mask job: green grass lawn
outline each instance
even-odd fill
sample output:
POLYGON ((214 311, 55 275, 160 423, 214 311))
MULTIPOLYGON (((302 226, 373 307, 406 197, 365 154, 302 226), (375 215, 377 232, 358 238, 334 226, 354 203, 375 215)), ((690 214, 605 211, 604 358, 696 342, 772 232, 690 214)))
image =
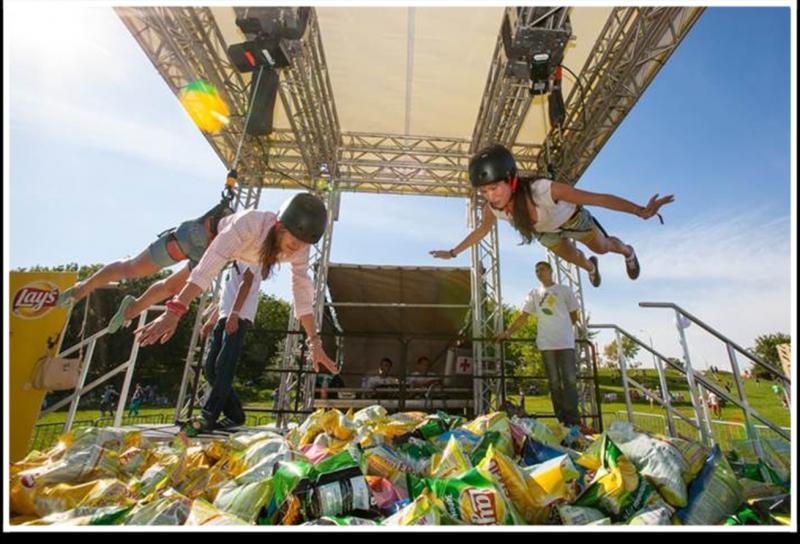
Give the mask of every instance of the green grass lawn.
MULTIPOLYGON (((771 390, 773 383, 763 380, 758 384, 753 380, 744 380, 745 393, 752 408, 762 416, 782 427, 790 427, 790 411, 782 405, 781 399, 771 390)), ((599 369, 599 387, 601 400, 606 393, 617 393, 618 402, 601 402, 601 411, 606 414, 627 410, 623 394, 624 388, 617 371, 608 369, 599 369)), ((684 401, 672 403, 675 409, 689 416, 694 414, 688 392, 688 385, 683 377, 676 373, 668 372, 667 377, 670 393, 683 395, 684 401)), ((552 413, 552 404, 548 393, 531 396, 526 396, 526 411, 533 413, 552 413)), ((634 371, 632 378, 660 395, 660 389, 657 372, 651 368, 634 371)), ((721 411, 721 417, 712 417, 712 419, 742 423, 745 419, 742 410, 729 402, 721 411)), ((649 400, 632 401, 633 412, 665 414, 665 410, 655 403, 651 409, 649 400)), ((738 398, 733 377, 729 374, 721 373, 716 377, 709 373, 706 378, 720 385, 724 391, 724 383, 730 383, 733 398, 738 398)), ((546 391, 546 382, 539 382, 539 391, 546 391)), ((509 400, 516 403, 519 399, 518 395, 510 395, 509 400)))
MULTIPOLYGON (((745 390, 751 406, 760 414, 781 426, 788 427, 790 423, 790 411, 783 407, 780 398, 771 391, 772 382, 762 381, 758 384, 753 380, 745 380, 745 390)), ((603 402, 601 407, 604 414, 627 410, 623 398, 623 386, 615 370, 599 369, 599 387, 601 399, 605 393, 616 393, 619 399, 615 402, 603 402)), ((672 403, 676 409, 687 415, 693 414, 686 381, 676 373, 669 372, 667 376, 669 388, 672 393, 683 395, 684 401, 672 403)), ((526 396, 526 411, 530 413, 552 413, 552 406, 549 395, 546 391, 546 381, 538 382, 541 395, 526 396)), ((634 379, 656 392, 660 391, 656 370, 644 369, 634 372, 634 379)), ((742 410, 729 404, 722 408, 721 417, 715 419, 737 422, 744 422, 742 410)), ((651 408, 649 400, 639 400, 632 403, 634 412, 664 414, 664 410, 655 403, 651 408)), ((158 416, 173 417, 174 407, 158 408, 142 407, 139 412, 139 416, 158 416)), ((48 414, 40 419, 38 423, 48 423, 63 422, 66 418, 66 410, 48 414)), ((245 401, 246 408, 257 410, 270 409, 274 403, 270 400, 261 400, 250 402, 245 401)), ((79 410, 76 415, 76 420, 96 420, 100 418, 100 412, 96 410, 79 410)), ((734 396, 736 391, 731 375, 720 373, 720 378, 707 375, 717 383, 721 381, 730 383, 734 396)), ((509 400, 518 404, 518 395, 509 394, 509 400)), ((250 414, 260 417, 266 414, 255 411, 250 414)), ((514 388, 509 384, 509 393, 514 388)))
MULTIPOLYGON (((772 382, 765 381, 745 380, 744 386, 750 404, 758 413, 782 427, 790 427, 790 414, 788 409, 784 408, 779 397, 771 390, 772 382)), ((601 399, 604 394, 617 393, 617 402, 601 402, 601 408, 606 426, 615 419, 619 419, 618 414, 627 412, 623 396, 623 387, 617 371, 602 368, 599 372, 599 387, 601 399)), ((139 418, 127 418, 127 410, 122 424, 163 422, 172 424, 175 410, 171 407, 161 408, 142 407, 139 411, 139 418)), ((272 409, 272 400, 264 400, 263 391, 256 402, 245 402, 248 425, 265 424, 274 421, 273 415, 259 410, 272 409)), ((668 373, 667 377, 670 391, 674 394, 681 394, 684 400, 673 404, 675 409, 691 417, 693 412, 685 379, 676 373, 668 373)), ((526 412, 536 414, 552 413, 552 406, 545 381, 538 382, 540 394, 527 396, 525 404, 526 412)), ((101 418, 99 410, 81 410, 76 413, 75 421, 77 425, 111 425, 111 418, 101 418)), ((645 386, 656 392, 660 391, 656 370, 642 369, 634 372, 633 377, 645 386)), ((665 415, 665 410, 656 404, 651 407, 649 400, 642 400, 631 403, 635 413, 665 415)), ((740 423, 744 421, 742 410, 729 404, 722 408, 721 417, 712 419, 740 423)), ((68 413, 64 410, 48 414, 39 420, 38 424, 48 424, 63 423, 68 413)), ((54 442, 57 430, 55 425, 47 425, 47 434, 35 439, 37 447, 54 442)), ((721 373, 716 377, 708 373, 707 378, 721 385, 728 382, 736 398, 736 388, 731 375, 721 373)), ((638 421, 654 426, 647 431, 658 427, 659 418, 640 417, 638 421)), ((519 395, 509 395, 508 400, 518 405, 519 395)), ((514 388, 509 381, 509 392, 514 388)))
MULTIPOLYGON (((166 407, 164 408, 140 408, 138 415, 130 419, 127 409, 123 416, 124 420, 140 418, 141 419, 155 419, 162 416, 171 421, 175 414, 175 407, 166 407)), ((76 412, 75 421, 105 421, 113 418, 113 416, 101 416, 100 410, 80 410, 76 412)), ((273 402, 265 402, 251 403, 246 405, 245 414, 254 417, 260 417, 266 414, 258 411, 264 409, 271 409, 273 402), (254 412, 247 409, 254 409, 254 412)), ((67 416, 67 410, 47 414, 38 420, 36 424, 46 424, 64 422, 67 416)))

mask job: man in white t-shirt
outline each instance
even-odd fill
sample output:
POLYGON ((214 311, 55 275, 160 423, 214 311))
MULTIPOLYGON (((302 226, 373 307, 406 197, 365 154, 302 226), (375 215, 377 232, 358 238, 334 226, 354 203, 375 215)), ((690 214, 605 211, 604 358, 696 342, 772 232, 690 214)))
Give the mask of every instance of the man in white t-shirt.
POLYGON ((207 380, 212 387, 202 407, 202 417, 206 422, 208 428, 232 427, 242 425, 246 419, 241 402, 233 389, 232 385, 245 334, 252 326, 256 315, 261 274, 260 266, 238 262, 230 266, 225 277, 220 301, 203 326, 202 335, 207 336, 213 330, 209 350, 204 367, 204 373, 207 380), (217 420, 223 412, 226 417, 218 425, 217 420))
POLYGON ((575 335, 574 326, 578 321, 578 303, 574 294, 568 287, 554 283, 552 276, 552 269, 548 262, 541 261, 536 264, 535 270, 541 286, 529 293, 521 309, 521 313, 506 331, 497 336, 498 341, 507 339, 526 322, 530 315, 535 315, 537 319, 537 347, 541 353, 544 365, 547 372, 554 412, 559 421, 568 426, 579 425, 577 382, 577 370, 575 350, 575 335))

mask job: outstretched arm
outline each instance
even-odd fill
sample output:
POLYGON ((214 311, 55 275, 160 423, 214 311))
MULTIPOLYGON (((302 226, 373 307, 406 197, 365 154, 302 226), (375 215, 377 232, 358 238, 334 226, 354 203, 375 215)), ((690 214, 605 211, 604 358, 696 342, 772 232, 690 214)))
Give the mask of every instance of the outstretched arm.
POLYGON ((521 312, 517 317, 508 328, 508 329, 502 332, 497 335, 496 340, 501 341, 506 340, 511 337, 514 333, 526 323, 530 315, 525 312, 521 312))
POLYGON ((447 259, 455 258, 458 254, 472 246, 486 236, 496 222, 496 218, 493 212, 489 209, 488 204, 484 204, 481 223, 478 227, 468 234, 466 238, 450 250, 434 250, 429 252, 434 258, 447 259))
POLYGON ((158 342, 163 343, 167 342, 174 334, 179 321, 183 314, 187 311, 192 301, 202 293, 204 289, 193 283, 187 282, 179 294, 167 303, 167 310, 159 317, 141 328, 136 330, 134 334, 139 335, 140 345, 144 347, 158 342))
POLYGON ((646 219, 658 214, 658 210, 663 206, 674 201, 673 195, 668 195, 659 199, 657 194, 652 197, 646 206, 639 206, 627 200, 614 195, 595 193, 576 189, 570 185, 558 182, 553 182, 551 188, 552 197, 554 201, 564 200, 575 204, 599 206, 617 211, 629 213, 637 216, 646 219))
POLYGON ((308 340, 309 353, 314 371, 319 372, 320 364, 332 374, 338 374, 339 372, 335 362, 328 357, 323 348, 321 339, 316 331, 315 319, 313 314, 307 314, 300 317, 299 320, 307 334, 308 340))

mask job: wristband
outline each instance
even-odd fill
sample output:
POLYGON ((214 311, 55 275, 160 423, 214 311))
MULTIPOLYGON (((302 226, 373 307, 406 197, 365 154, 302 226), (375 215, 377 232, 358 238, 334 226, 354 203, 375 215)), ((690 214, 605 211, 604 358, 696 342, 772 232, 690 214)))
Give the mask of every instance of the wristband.
POLYGON ((188 307, 184 304, 177 300, 170 300, 165 304, 166 311, 175 315, 179 318, 183 316, 188 310, 188 307))

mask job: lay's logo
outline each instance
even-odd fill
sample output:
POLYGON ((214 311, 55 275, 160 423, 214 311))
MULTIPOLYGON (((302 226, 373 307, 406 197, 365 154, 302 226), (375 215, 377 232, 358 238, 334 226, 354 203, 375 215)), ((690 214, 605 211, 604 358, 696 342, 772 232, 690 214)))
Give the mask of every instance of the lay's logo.
POLYGON ((472 509, 470 521, 474 524, 480 525, 489 524, 497 524, 499 516, 496 501, 496 497, 494 493, 488 490, 472 489, 468 489, 467 492, 472 509))
POLYGON ((17 291, 13 298, 12 311, 14 315, 23 319, 37 319, 48 313, 56 305, 60 292, 59 287, 52 283, 45 281, 37 281, 28 284, 17 291))

